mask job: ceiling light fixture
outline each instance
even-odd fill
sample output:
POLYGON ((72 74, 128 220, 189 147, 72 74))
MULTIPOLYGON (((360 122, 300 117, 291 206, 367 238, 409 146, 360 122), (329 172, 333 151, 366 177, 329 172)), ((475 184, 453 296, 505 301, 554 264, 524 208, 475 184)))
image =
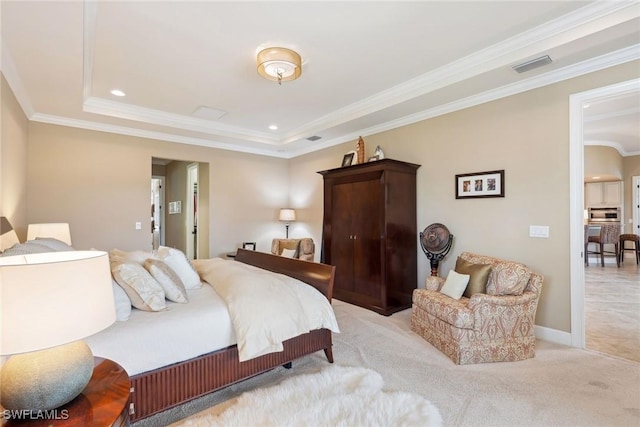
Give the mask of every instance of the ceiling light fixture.
POLYGON ((270 125, 269 124, 269 129, 272 130, 278 130, 278 126, 274 124, 270 125))
POLYGON ((116 89, 112 89, 110 93, 115 96, 122 97, 126 96, 125 95, 125 94, 122 90, 116 89))
POLYGON ((261 50, 257 55, 257 70, 260 75, 266 79, 278 82, 279 86, 284 81, 289 81, 297 79, 302 74, 302 65, 300 55, 294 51, 286 48, 278 47, 272 47, 261 50))

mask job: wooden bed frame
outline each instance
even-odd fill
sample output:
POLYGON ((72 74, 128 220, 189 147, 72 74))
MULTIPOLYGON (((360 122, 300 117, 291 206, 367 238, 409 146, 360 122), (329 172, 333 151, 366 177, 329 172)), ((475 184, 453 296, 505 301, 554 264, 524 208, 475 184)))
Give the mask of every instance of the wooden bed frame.
MULTIPOLYGON (((131 400, 129 413, 132 422, 137 421, 269 370, 279 366, 288 365, 294 360, 323 349, 329 362, 333 363, 331 331, 324 329, 318 329, 285 341, 283 352, 271 353, 240 363, 236 345, 131 377, 131 400)), ((244 263, 293 277, 315 287, 331 301, 333 289, 335 270, 334 266, 292 259, 260 252, 238 249, 235 261, 244 263)))

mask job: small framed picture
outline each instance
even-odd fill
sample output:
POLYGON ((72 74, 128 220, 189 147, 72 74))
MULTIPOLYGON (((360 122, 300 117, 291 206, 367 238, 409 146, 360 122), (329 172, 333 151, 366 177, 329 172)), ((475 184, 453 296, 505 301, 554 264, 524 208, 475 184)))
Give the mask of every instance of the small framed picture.
POLYGON ((352 152, 345 154, 342 161, 342 167, 351 166, 353 162, 354 157, 354 153, 352 152))
POLYGON ((496 171, 481 172, 462 174, 456 175, 456 199, 469 198, 505 197, 504 182, 505 170, 498 170, 496 171))
POLYGON ((256 251, 256 242, 243 242, 242 244, 242 248, 244 249, 256 251))

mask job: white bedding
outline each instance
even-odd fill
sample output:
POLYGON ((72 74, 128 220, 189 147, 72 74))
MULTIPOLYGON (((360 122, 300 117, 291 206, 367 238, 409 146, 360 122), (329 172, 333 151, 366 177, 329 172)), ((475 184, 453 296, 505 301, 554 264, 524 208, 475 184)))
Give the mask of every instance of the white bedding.
POLYGON ((337 333, 339 329, 332 307, 324 295, 314 288, 288 276, 274 273, 239 262, 215 258, 197 261, 192 262, 202 280, 208 282, 225 301, 227 305, 237 340, 240 361, 244 361, 264 354, 284 350, 281 342, 316 329, 325 328, 337 333))
POLYGON ((129 375, 135 375, 231 346, 237 343, 226 305, 219 295, 209 285, 205 284, 201 288, 188 290, 189 303, 183 304, 167 302, 167 310, 159 312, 149 312, 133 309, 129 320, 116 323, 95 335, 85 338, 94 355, 111 359, 123 366, 129 375))

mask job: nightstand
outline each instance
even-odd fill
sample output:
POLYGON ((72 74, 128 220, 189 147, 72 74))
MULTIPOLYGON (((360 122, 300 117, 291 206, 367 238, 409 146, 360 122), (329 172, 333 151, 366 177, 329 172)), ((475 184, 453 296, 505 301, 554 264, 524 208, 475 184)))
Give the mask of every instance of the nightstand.
MULTIPOLYGON (((53 410, 32 413, 31 417, 22 420, 14 419, 3 421, 2 426, 31 426, 43 427, 47 426, 84 427, 94 426, 99 427, 109 426, 120 427, 129 425, 130 380, 128 375, 122 367, 113 361, 104 358, 94 357, 94 371, 89 383, 82 393, 69 403, 53 410)), ((3 413, 2 419, 5 420, 7 414, 3 413)))

